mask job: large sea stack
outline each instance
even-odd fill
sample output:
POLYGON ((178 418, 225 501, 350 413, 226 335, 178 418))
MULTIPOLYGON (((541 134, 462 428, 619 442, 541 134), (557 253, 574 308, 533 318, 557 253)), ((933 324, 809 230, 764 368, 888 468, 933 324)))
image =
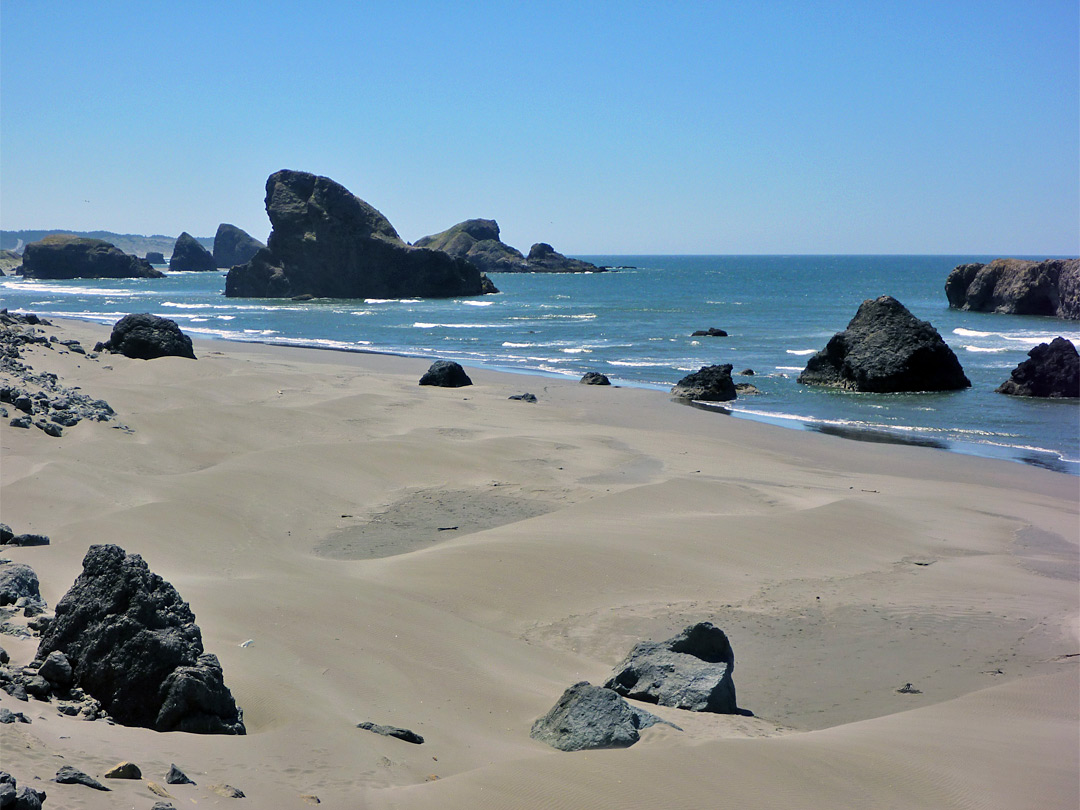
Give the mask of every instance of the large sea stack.
POLYGON ((53 234, 26 246, 23 256, 22 274, 28 278, 49 279, 98 278, 163 278, 165 274, 154 268, 143 259, 125 253, 109 243, 102 240, 63 234, 53 234))
POLYGON ((217 267, 227 269, 250 261, 259 250, 266 247, 263 243, 254 238, 240 228, 227 223, 220 223, 215 236, 213 248, 213 258, 217 267))
POLYGON ((939 391, 971 387, 956 356, 930 323, 916 318, 898 301, 889 295, 864 301, 845 330, 834 335, 823 350, 812 356, 797 381, 802 384, 819 385, 873 393, 939 391))
POLYGON ((996 388, 997 392, 1014 396, 1048 398, 1080 398, 1080 355, 1072 342, 1062 337, 1056 337, 1052 342, 1040 344, 1029 351, 1029 358, 1018 365, 1011 373, 1010 378, 996 388))
POLYGON ((415 246, 444 252, 454 257, 471 261, 483 272, 528 272, 524 254, 500 240, 500 228, 495 220, 479 219, 470 219, 438 234, 423 237, 415 242, 415 246))
POLYGON ((959 265, 947 277, 945 288, 950 307, 957 309, 1027 315, 1040 315, 1071 319, 1080 319, 1080 259, 1050 260, 1039 262, 1010 259, 997 259, 989 264, 974 263, 959 265))
POLYGON ((381 213, 329 178, 298 171, 284 170, 272 174, 267 181, 265 204, 272 227, 267 248, 259 250, 249 262, 232 268, 227 276, 225 294, 234 297, 294 297, 369 298, 444 297, 479 295, 485 292, 480 271, 470 262, 439 252, 407 245, 381 213))
POLYGON ((195 271, 203 272, 217 270, 212 254, 199 242, 187 232, 183 232, 176 240, 169 263, 169 269, 174 272, 195 271))

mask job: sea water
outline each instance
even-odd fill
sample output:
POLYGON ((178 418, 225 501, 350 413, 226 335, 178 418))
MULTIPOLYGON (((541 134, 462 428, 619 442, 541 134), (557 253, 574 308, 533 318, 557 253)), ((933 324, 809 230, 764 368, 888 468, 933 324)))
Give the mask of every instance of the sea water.
POLYGON ((753 383, 762 393, 724 404, 722 410, 732 415, 867 440, 912 443, 1019 461, 1080 474, 1080 409, 1075 401, 1051 401, 1009 397, 993 392, 1033 347, 1060 335, 1080 343, 1080 323, 1056 319, 950 310, 944 292, 944 281, 955 264, 992 260, 993 256, 792 256, 583 256, 591 262, 621 269, 591 274, 493 274, 499 295, 445 299, 288 300, 225 298, 224 272, 168 274, 165 279, 36 281, 11 276, 0 280, 3 307, 47 316, 75 318, 110 324, 129 312, 150 312, 174 319, 192 336, 450 359, 476 366, 575 379, 587 371, 603 372, 616 384, 666 389, 702 365, 732 363, 736 381, 753 383), (795 380, 809 358, 850 321, 862 300, 888 294, 900 300, 914 315, 932 323, 958 356, 973 387, 960 392, 911 394, 864 394, 800 385, 795 380), (691 337, 693 331, 713 327, 725 330, 729 337, 691 337), (754 376, 737 376, 750 368, 754 376))

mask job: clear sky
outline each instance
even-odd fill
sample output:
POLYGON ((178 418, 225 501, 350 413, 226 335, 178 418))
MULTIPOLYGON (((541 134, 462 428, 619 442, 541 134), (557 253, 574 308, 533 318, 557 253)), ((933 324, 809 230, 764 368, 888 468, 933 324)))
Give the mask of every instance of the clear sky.
POLYGON ((1076 255, 1080 252, 1080 45, 1078 0, 860 1, 506 2, 157 2, 5 0, 0 5, 0 227, 211 235, 224 220, 265 239, 264 185, 269 173, 287 167, 329 176, 383 212, 408 242, 473 217, 495 218, 505 241, 523 250, 543 240, 565 253, 908 253, 1076 255))

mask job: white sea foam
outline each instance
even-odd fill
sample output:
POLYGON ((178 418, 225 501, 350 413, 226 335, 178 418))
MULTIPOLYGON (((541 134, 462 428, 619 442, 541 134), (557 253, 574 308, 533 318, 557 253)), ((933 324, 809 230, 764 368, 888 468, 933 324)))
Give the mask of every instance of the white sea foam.
POLYGON ((592 353, 592 349, 584 347, 568 347, 559 349, 559 351, 569 354, 592 353))
POLYGON ((507 328, 508 324, 475 324, 453 323, 438 323, 414 322, 413 327, 422 329, 441 328, 481 329, 491 328, 495 329, 500 328, 507 328))
POLYGON ((806 349, 804 350, 786 350, 786 353, 791 355, 802 356, 810 355, 816 353, 817 350, 813 349, 806 349))
POLYGON ((998 353, 1007 352, 1011 350, 1009 347, 981 347, 969 345, 966 345, 962 347, 967 351, 977 353, 998 353))
POLYGON ((775 366, 775 369, 783 371, 802 371, 804 367, 775 366))
POLYGON ((666 362, 646 361, 609 360, 606 360, 607 364, 616 366, 629 367, 668 367, 670 364, 666 362))
POLYGON ((507 341, 504 341, 501 345, 507 348, 524 348, 533 347, 537 345, 536 343, 527 342, 523 343, 507 341))
POLYGON ((416 298, 400 299, 390 299, 368 298, 365 299, 365 303, 370 304, 397 303, 420 303, 421 299, 416 298))
POLYGON ((169 301, 165 301, 160 305, 164 307, 171 307, 189 309, 199 309, 226 308, 224 307, 215 307, 214 305, 207 303, 182 303, 169 301))
POLYGON ((496 302, 490 301, 477 301, 467 300, 465 301, 459 301, 458 303, 469 306, 484 307, 490 306, 496 302))

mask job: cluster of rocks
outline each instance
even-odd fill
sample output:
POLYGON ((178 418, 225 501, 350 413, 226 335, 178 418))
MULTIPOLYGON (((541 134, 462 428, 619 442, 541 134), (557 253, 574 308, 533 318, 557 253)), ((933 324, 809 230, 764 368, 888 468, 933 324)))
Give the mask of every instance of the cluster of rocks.
POLYGON ((1039 262, 1000 258, 988 264, 974 263, 959 265, 952 270, 945 283, 945 290, 950 306, 957 309, 1014 314, 1051 316, 1067 319, 1080 319, 1080 259, 1050 260, 1039 262))
POLYGON ((471 219, 460 223, 441 233, 423 237, 415 242, 414 246, 437 250, 456 258, 464 259, 474 264, 483 273, 537 272, 552 273, 599 272, 606 270, 591 263, 567 257, 557 252, 547 243, 534 243, 527 256, 500 240, 500 228, 495 220, 485 219, 471 219))
POLYGON ((114 325, 108 341, 98 343, 95 348, 96 353, 104 351, 121 354, 127 357, 137 359, 152 359, 169 356, 173 356, 196 359, 191 338, 183 333, 176 321, 147 313, 138 313, 124 316, 114 325))
POLYGON ((16 778, 7 772, 0 771, 0 807, 4 810, 41 810, 47 796, 45 791, 28 786, 18 787, 16 778))
POLYGON ((29 346, 39 346, 49 350, 66 351, 97 359, 97 353, 88 354, 78 340, 57 340, 56 336, 46 337, 43 328, 52 324, 32 314, 10 313, 4 308, 0 313, 0 418, 12 417, 9 423, 12 427, 25 428, 36 427, 52 437, 61 437, 64 429, 72 427, 84 419, 99 422, 113 420, 115 413, 108 403, 63 385, 57 374, 50 372, 37 372, 23 360, 22 350, 29 346), (17 413, 9 414, 8 406, 17 413))
MULTIPOLYGON (((18 788, 16 778, 7 772, 0 771, 0 809, 5 810, 40 810, 47 797, 46 791, 28 787, 18 788)), ((108 793, 112 789, 87 773, 70 765, 60 766, 51 782, 64 785, 77 785, 108 793)), ((105 779, 128 780, 140 780, 144 777, 141 768, 133 762, 123 761, 108 770, 101 776, 105 779)), ((163 779, 168 785, 197 784, 173 763, 163 779)), ((227 785, 211 785, 207 788, 219 796, 230 798, 244 798, 245 794, 237 788, 227 785)), ((146 785, 154 794, 165 796, 170 796, 161 786, 151 780, 146 785)), ((150 810, 174 810, 174 805, 167 802, 156 802, 150 810)))
POLYGON ((748 714, 737 706, 732 676, 734 656, 726 634, 710 622, 702 622, 688 627, 680 634, 663 642, 641 642, 635 646, 601 688, 582 681, 567 689, 551 710, 532 725, 531 734, 533 738, 565 751, 613 747, 627 747, 638 741, 641 730, 661 722, 678 727, 628 703, 626 698, 686 710, 730 714, 748 714))
POLYGON ((152 267, 148 261, 126 253, 108 242, 102 240, 63 234, 53 234, 26 246, 23 253, 21 270, 26 278, 46 279, 101 278, 163 278, 165 273, 152 267))
POLYGON ((185 231, 176 240, 169 263, 169 270, 173 272, 200 272, 213 271, 217 269, 217 265, 213 256, 201 243, 185 231))

